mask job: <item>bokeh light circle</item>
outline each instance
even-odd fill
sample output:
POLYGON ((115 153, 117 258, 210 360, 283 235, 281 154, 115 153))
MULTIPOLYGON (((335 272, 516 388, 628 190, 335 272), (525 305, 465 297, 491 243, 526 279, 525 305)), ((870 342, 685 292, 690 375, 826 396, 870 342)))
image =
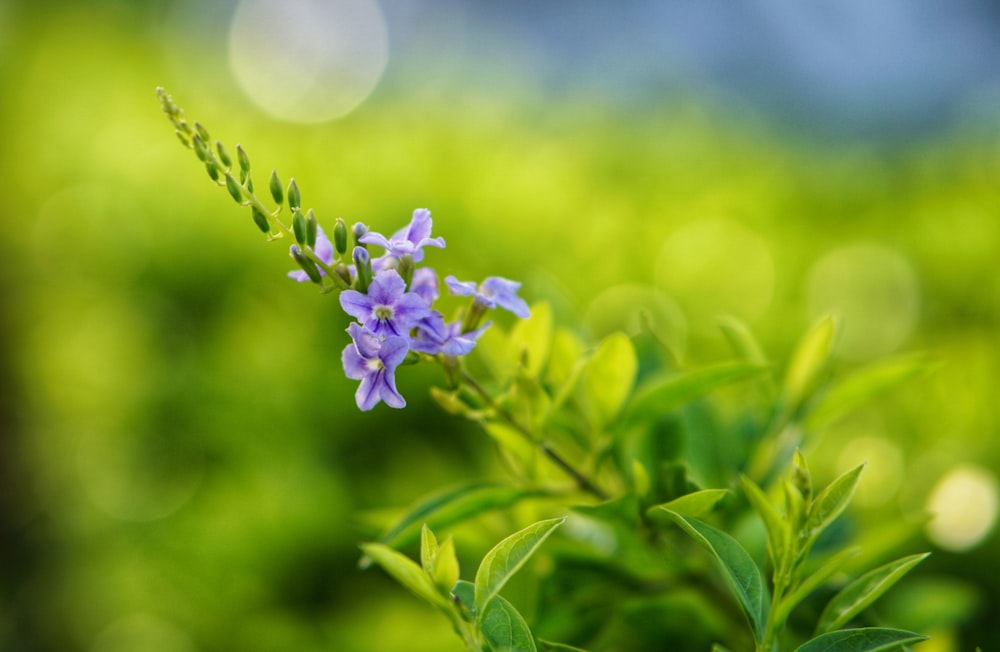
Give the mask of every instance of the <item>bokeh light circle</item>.
POLYGON ((837 354, 852 360, 863 360, 890 353, 902 345, 916 326, 920 308, 920 285, 914 268, 906 258, 892 249, 872 243, 861 243, 832 251, 816 262, 809 271, 806 283, 807 304, 811 319, 832 312, 842 317, 842 329, 837 354))
POLYGON ((684 227, 673 234, 663 243, 657 259, 655 274, 658 285, 678 300, 689 316, 694 332, 713 333, 718 331, 717 325, 720 315, 729 314, 749 322, 759 318, 770 304, 774 292, 775 272, 774 260, 767 242, 749 227, 728 219, 712 218, 699 221, 684 227))
POLYGON ((932 490, 927 502, 927 510, 934 516, 927 526, 927 535, 934 543, 945 549, 958 552, 970 549, 982 541, 991 531, 997 519, 998 505, 998 491, 996 478, 989 470, 973 465, 960 465, 953 468, 941 478, 932 490))
POLYGON ((229 36, 229 63, 243 90, 264 111, 278 119, 301 123, 318 123, 346 115, 366 99, 380 80, 388 61, 388 38, 385 20, 376 0, 242 0, 232 20, 229 36))

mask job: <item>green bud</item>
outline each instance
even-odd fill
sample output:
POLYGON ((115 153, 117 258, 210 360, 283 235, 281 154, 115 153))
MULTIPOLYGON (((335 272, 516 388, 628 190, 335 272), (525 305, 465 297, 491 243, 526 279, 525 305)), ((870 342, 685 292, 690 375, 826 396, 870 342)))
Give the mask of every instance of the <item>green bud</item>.
POLYGON ((188 148, 191 148, 192 146, 190 142, 184 134, 178 129, 175 132, 178 138, 183 145, 188 148))
POLYGON ((275 168, 273 169, 270 177, 269 186, 271 195, 276 204, 281 205, 283 201, 283 194, 282 185, 275 168))
POLYGON ((262 232, 266 234, 270 232, 270 226, 266 215, 265 215, 255 207, 252 207, 252 217, 254 222, 262 232))
POLYGON ((241 171, 248 174, 251 168, 249 158, 247 154, 239 143, 236 148, 239 164, 241 171))
POLYGON ((318 224, 312 209, 309 209, 306 215, 306 241, 309 247, 313 248, 315 247, 318 230, 318 224))
POLYGON ((243 194, 241 186, 237 182, 228 172, 225 176, 226 187, 230 194, 237 203, 242 203, 243 199, 243 194))
POLYGON ((357 290, 366 294, 372 279, 372 272, 370 259, 370 255, 364 247, 359 246, 354 248, 352 256, 356 267, 357 277, 357 290))
POLYGON ((197 156, 202 162, 207 162, 208 156, 206 148, 203 140, 197 135, 195 135, 192 140, 192 143, 197 156))
POLYGON ((347 286, 350 286, 352 280, 350 272, 346 265, 341 263, 334 268, 334 272, 338 277, 344 281, 347 286))
POLYGON ((310 280, 318 284, 322 284, 322 277, 314 262, 307 257, 299 248, 297 245, 292 245, 290 253, 292 257, 306 273, 310 280))
POLYGON ((288 185, 287 196, 288 205, 290 210, 295 210, 301 207, 301 201, 300 192, 294 179, 292 179, 288 185))
POLYGON ((296 210, 294 214, 292 223, 294 235, 296 240, 300 245, 306 242, 306 228, 305 219, 300 210, 296 210))
POLYGON ((812 498, 812 491, 811 476, 804 457, 797 448, 793 458, 793 471, 792 480, 796 487, 802 495, 807 509, 811 502, 812 498))
POLYGON ((366 246, 360 242, 360 238, 367 233, 368 230, 366 225, 360 222, 356 222, 352 228, 352 232, 356 246, 366 246))
POLYGON ((337 218, 336 224, 334 230, 334 243, 336 252, 340 255, 342 255, 346 252, 347 246, 347 230, 345 222, 341 218, 337 218))
POLYGON ((200 138, 206 143, 210 142, 210 137, 209 133, 205 127, 196 121, 194 124, 197 132, 200 138))
POLYGON ((219 156, 220 160, 225 167, 230 168, 232 165, 232 160, 230 156, 221 142, 222 141, 216 141, 215 146, 219 156))
POLYGON ((240 181, 241 184, 247 184, 249 177, 248 171, 241 168, 239 171, 240 181))
POLYGON ((213 181, 219 181, 220 176, 218 170, 212 162, 206 162, 206 168, 209 175, 213 181))

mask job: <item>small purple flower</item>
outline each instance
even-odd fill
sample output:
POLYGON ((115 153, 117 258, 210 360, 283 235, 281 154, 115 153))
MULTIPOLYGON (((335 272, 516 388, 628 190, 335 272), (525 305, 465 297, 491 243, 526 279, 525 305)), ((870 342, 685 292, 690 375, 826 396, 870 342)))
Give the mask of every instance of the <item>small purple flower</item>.
MULTIPOLYGON (((328 265, 331 265, 334 258, 334 248, 331 242, 321 227, 317 225, 317 231, 315 245, 312 249, 319 259, 328 265)), ((310 280, 305 271, 301 270, 288 271, 288 277, 299 282, 307 282, 310 280)), ((321 268, 317 267, 321 275, 325 276, 326 272, 321 268)))
POLYGON ((413 292, 405 292, 405 283, 396 270, 391 269, 380 273, 373 279, 366 294, 353 290, 343 291, 340 295, 340 302, 344 310, 379 337, 399 336, 408 337, 408 331, 429 314, 429 307, 421 296, 413 292))
POLYGON ((530 316, 530 310, 526 302, 515 294, 522 284, 499 277, 488 277, 477 288, 474 282, 460 282, 453 276, 449 275, 445 280, 452 294, 463 296, 475 296, 475 301, 488 308, 502 307, 521 318, 526 318, 530 316))
POLYGON ((379 401, 383 401, 392 408, 404 408, 406 403, 396 388, 394 373, 407 354, 408 348, 407 340, 403 337, 391 336, 382 340, 368 328, 352 323, 347 330, 354 341, 343 350, 342 361, 345 374, 348 378, 361 381, 355 395, 357 406, 363 411, 371 410, 379 401))
POLYGON ((492 323, 488 322, 479 328, 466 333, 461 332, 461 322, 445 323, 442 315, 435 310, 418 324, 418 334, 411 344, 412 350, 430 354, 442 353, 453 356, 460 356, 468 354, 476 346, 476 341, 492 323))
POLYGON ((439 296, 437 275, 433 269, 428 267, 422 267, 414 270, 409 289, 422 297, 429 306, 433 304, 439 296))
POLYGON ((373 244, 384 247, 392 256, 401 257, 408 254, 412 255, 414 262, 419 262, 424 258, 423 246, 445 247, 445 241, 442 237, 431 238, 432 220, 428 209, 416 209, 413 214, 409 226, 397 232, 389 239, 380 233, 370 231, 360 236, 359 241, 366 244, 373 244))

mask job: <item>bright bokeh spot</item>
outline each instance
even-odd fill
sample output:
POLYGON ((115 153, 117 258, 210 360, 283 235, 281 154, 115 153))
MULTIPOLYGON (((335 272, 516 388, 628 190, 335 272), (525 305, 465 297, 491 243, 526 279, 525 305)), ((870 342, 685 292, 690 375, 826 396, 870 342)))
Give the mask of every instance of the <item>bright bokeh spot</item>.
POLYGON ((896 251, 874 243, 862 243, 832 251, 816 262, 808 273, 806 285, 808 308, 812 319, 828 313, 838 314, 842 319, 842 330, 837 352, 848 359, 859 360, 872 358, 892 352, 904 343, 916 325, 920 308, 920 287, 916 273, 908 260, 896 251))
POLYGON ((942 548, 958 552, 967 550, 977 545, 989 534, 995 524, 998 508, 997 482, 995 476, 987 470, 973 465, 961 465, 954 468, 942 477, 932 490, 926 508, 934 516, 927 526, 928 537, 942 548))
POLYGON ((891 443, 882 438, 870 436, 859 436, 845 443, 843 448, 837 459, 837 466, 841 474, 862 463, 866 463, 865 470, 853 501, 860 506, 872 508, 884 504, 901 490, 903 475, 903 460, 899 449, 891 443))
POLYGON ((705 333, 718 333, 717 320, 721 314, 730 314, 748 322, 760 317, 770 304, 773 295, 775 274, 773 257, 765 240, 748 227, 728 219, 715 218, 703 220, 682 228, 669 237, 661 247, 656 267, 656 279, 659 286, 677 299, 690 317, 693 330, 705 333))
POLYGON ((278 119, 302 123, 318 123, 346 115, 364 101, 374 89, 381 77, 388 61, 388 41, 385 20, 376 0, 338 0, 334 2, 319 0, 242 0, 232 21, 229 42, 230 65, 244 91, 263 110, 278 119))

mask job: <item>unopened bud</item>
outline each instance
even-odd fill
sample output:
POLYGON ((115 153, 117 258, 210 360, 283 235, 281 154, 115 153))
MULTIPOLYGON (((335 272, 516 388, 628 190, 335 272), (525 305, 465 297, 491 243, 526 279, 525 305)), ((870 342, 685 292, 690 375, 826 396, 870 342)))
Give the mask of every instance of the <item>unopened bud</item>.
POLYGON ((194 124, 197 132, 201 139, 206 143, 210 142, 210 137, 209 133, 205 127, 196 121, 194 124))
POLYGON ((251 167, 249 158, 247 154, 239 143, 236 148, 239 164, 240 169, 245 173, 249 173, 251 167))
POLYGON ((247 190, 250 194, 254 192, 254 185, 252 179, 248 174, 246 179, 245 182, 245 186, 247 190))
POLYGON ((360 238, 367 233, 368 230, 366 225, 360 222, 356 222, 352 228, 352 232, 354 237, 355 245, 364 247, 364 243, 360 243, 360 238))
POLYGON ((352 281, 352 278, 349 270, 346 265, 341 263, 337 265, 334 269, 334 273, 349 287, 352 281))
POLYGON ((243 197, 242 188, 231 174, 227 173, 225 176, 226 187, 230 194, 237 203, 242 203, 243 197))
POLYGON ((178 129, 175 132, 178 138, 183 145, 188 148, 191 148, 192 146, 190 142, 184 134, 178 129))
POLYGON ((220 176, 218 170, 214 164, 210 162, 206 162, 206 168, 208 173, 210 177, 213 181, 219 181, 220 176))
POLYGON ((290 249, 290 253, 293 258, 305 272, 313 283, 322 284, 322 277, 314 262, 307 257, 297 245, 292 245, 290 249))
POLYGON ((406 254, 399 261, 398 271, 404 282, 406 287, 409 288, 412 280, 415 266, 412 254, 406 254))
POLYGON ((366 294, 372 279, 372 274, 370 256, 368 252, 364 247, 359 246, 354 248, 352 256, 357 272, 357 290, 366 294))
POLYGON ((269 182, 269 189, 272 197, 276 204, 281 205, 284 197, 281 182, 277 174, 276 169, 273 169, 269 182))
POLYGON ((318 231, 318 224, 312 209, 309 209, 306 215, 306 242, 310 248, 315 248, 318 231))
POLYGON ((334 241, 335 249, 338 255, 342 255, 346 252, 347 246, 347 230, 345 222, 341 218, 337 218, 336 224, 334 230, 334 241))
POLYGON ((225 167, 230 168, 232 165, 232 159, 223 145, 220 141, 216 141, 215 146, 219 156, 220 160, 225 167))
POLYGON ((812 497, 812 491, 811 476, 804 457, 797 448, 793 457, 793 471, 792 480, 797 488, 804 498, 806 505, 810 504, 812 497))
POLYGON ((270 232, 270 226, 266 216, 260 211, 256 207, 252 207, 252 217, 254 222, 262 232, 266 234, 270 232))
POLYGON ((296 241, 300 244, 306 243, 306 230, 305 219, 300 210, 296 210, 294 214, 292 222, 293 230, 296 241))
POLYGON ((288 205, 290 210, 295 210, 301 207, 301 201, 300 192, 294 179, 292 179, 288 185, 287 196, 288 205))
POLYGON ((208 157, 207 151, 203 140, 197 135, 195 135, 192 140, 192 143, 197 156, 203 162, 207 161, 208 157))

